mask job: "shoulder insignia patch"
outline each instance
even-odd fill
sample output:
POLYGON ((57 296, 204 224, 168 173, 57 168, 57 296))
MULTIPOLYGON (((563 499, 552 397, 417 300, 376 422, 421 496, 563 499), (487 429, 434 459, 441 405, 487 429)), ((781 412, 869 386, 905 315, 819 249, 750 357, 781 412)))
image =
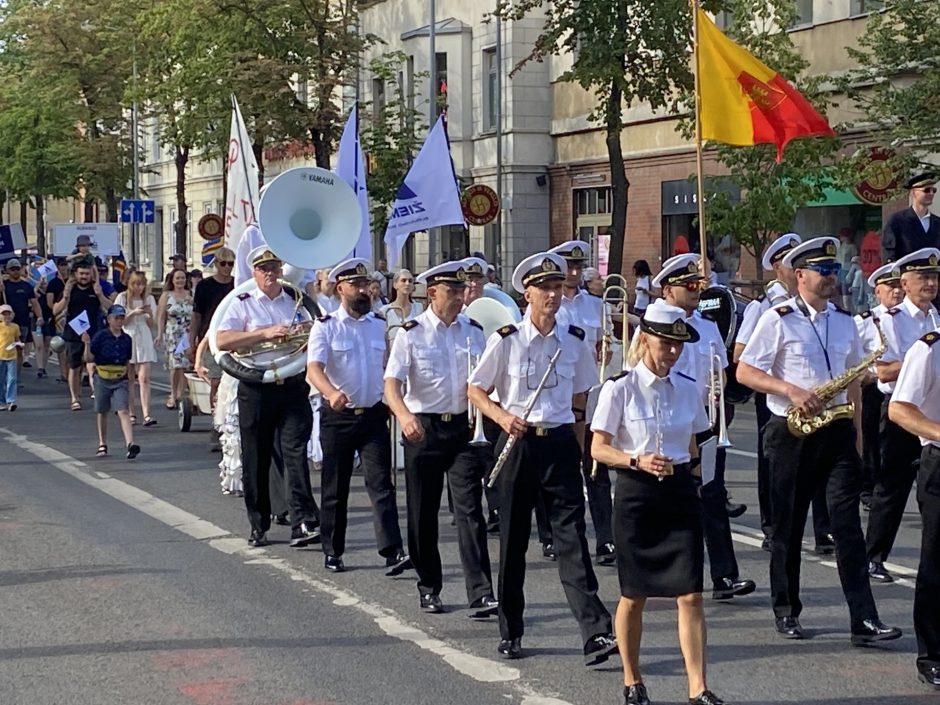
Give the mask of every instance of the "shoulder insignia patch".
POLYGON ((386 321, 386 319, 384 315, 378 312, 373 312, 373 316, 377 319, 382 321, 386 321))
POLYGON ((586 336, 584 329, 573 325, 569 325, 568 332, 576 337, 583 342, 586 336))
POLYGON ((697 381, 692 377, 682 372, 675 372, 678 376, 691 381, 693 382, 697 381))
POLYGON ((794 311, 793 307, 787 305, 774 308, 780 317, 782 317, 791 313, 794 311))
POLYGON ((472 318, 468 318, 469 324, 483 331, 483 327, 481 323, 472 318))
POLYGON ((940 340, 940 335, 936 332, 930 332, 920 338, 920 340, 924 342, 929 346, 931 346, 939 340, 940 340))
POLYGON ((870 310, 864 312, 860 314, 858 314, 858 317, 862 320, 864 320, 873 316, 873 314, 870 310))
POLYGON ((238 301, 239 300, 245 300, 249 298, 250 297, 250 293, 249 292, 245 292, 237 296, 238 301))
POLYGON ((501 337, 505 338, 512 334, 517 332, 518 328, 515 326, 510 324, 502 327, 497 330, 497 332, 501 337))
POLYGON ((836 304, 833 304, 834 309, 838 312, 847 315, 851 316, 851 315, 847 310, 836 304))
POLYGON ((413 320, 406 321, 402 326, 403 330, 408 331, 420 325, 417 320, 411 319, 413 320))
POLYGON ((900 313, 900 309, 898 308, 893 308, 892 309, 888 309, 885 313, 893 317, 900 313))
POLYGON ((625 370, 620 373, 610 377, 605 381, 611 382, 615 382, 629 375, 631 371, 629 370, 625 370))
POLYGON ((326 314, 317 318, 318 322, 324 323, 331 319, 331 315, 330 314, 326 314))

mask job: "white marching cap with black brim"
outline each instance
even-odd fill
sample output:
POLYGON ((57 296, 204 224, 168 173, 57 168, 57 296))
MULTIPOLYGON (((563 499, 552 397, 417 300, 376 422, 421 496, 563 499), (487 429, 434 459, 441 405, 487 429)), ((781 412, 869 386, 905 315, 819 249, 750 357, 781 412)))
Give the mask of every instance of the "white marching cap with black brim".
POLYGON ((701 255, 693 253, 687 253, 674 256, 663 262, 661 270, 652 281, 653 286, 659 288, 666 286, 685 284, 687 282, 705 278, 700 269, 701 255))
POLYGON ((432 286, 443 283, 453 287, 461 287, 466 286, 467 274, 464 259, 440 264, 429 269, 415 278, 417 282, 427 286, 432 286))
POLYGON ((811 265, 820 264, 827 264, 835 262, 838 250, 839 241, 835 238, 830 236, 814 238, 802 243, 789 251, 782 261, 784 266, 791 269, 804 268, 811 265))
POLYGON ((665 339, 684 343, 688 342, 695 343, 700 339, 698 332, 686 322, 686 314, 683 309, 666 303, 663 299, 658 299, 648 307, 640 321, 640 330, 646 333, 665 339))
POLYGON ((521 261, 514 270, 512 278, 513 289, 523 294, 528 286, 538 286, 548 281, 555 280, 564 280, 567 273, 567 264, 564 258, 557 254, 549 252, 541 252, 530 256, 521 261))
POLYGON ((369 282, 369 265, 368 261, 362 258, 352 258, 339 263, 329 272, 328 278, 330 282, 337 283, 352 281, 361 279, 369 282))
POLYGON ((900 273, 896 268, 896 263, 892 262, 881 266, 872 272, 867 281, 868 285, 873 289, 880 284, 887 284, 891 282, 899 282, 900 278, 900 273))
POLYGON ((767 271, 773 271, 773 265, 779 262, 794 248, 802 243, 802 238, 796 233, 790 232, 779 237, 768 246, 765 251, 762 260, 762 268, 767 271))

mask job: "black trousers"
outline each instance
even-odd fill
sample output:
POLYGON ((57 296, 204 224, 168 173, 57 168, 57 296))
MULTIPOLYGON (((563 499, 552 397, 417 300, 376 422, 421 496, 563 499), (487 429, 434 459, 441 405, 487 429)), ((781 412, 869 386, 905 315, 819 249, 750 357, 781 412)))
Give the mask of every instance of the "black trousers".
POLYGON ((890 395, 886 395, 881 410, 881 466, 875 478, 867 530, 867 553, 870 561, 883 562, 887 560, 897 535, 911 489, 916 478, 921 451, 921 446, 918 437, 904 430, 887 417, 890 395))
POLYGON ((586 429, 584 451, 582 455, 582 470, 586 490, 588 505, 595 531, 595 550, 600 549, 604 544, 613 543, 613 532, 612 525, 613 507, 609 466, 598 462, 596 478, 592 478, 593 460, 590 452, 593 435, 590 430, 586 429))
POLYGON ((254 384, 239 382, 237 394, 243 470, 244 497, 250 525, 253 530, 265 532, 270 528, 271 504, 269 478, 275 446, 279 446, 283 465, 284 483, 292 524, 296 527, 303 523, 318 524, 318 510, 312 494, 306 450, 312 428, 312 415, 308 402, 309 387, 302 375, 297 375, 280 384, 254 384))
POLYGON ((862 495, 863 499, 870 499, 873 492, 875 478, 880 475, 881 463, 880 432, 881 410, 885 395, 878 388, 877 383, 872 382, 862 387, 862 414, 861 423, 863 439, 863 478, 862 495))
POLYGON ((321 530, 322 548, 327 555, 342 556, 344 552, 348 517, 348 502, 355 452, 359 453, 367 490, 373 509, 373 522, 379 554, 385 557, 393 556, 403 545, 399 527, 395 488, 391 478, 391 450, 388 409, 380 402, 358 413, 350 408, 334 412, 327 403, 321 406, 320 437, 323 454, 323 464, 321 474, 321 530))
POLYGON ((773 415, 765 428, 764 443, 770 468, 772 511, 772 544, 770 568, 772 606, 776 617, 799 616, 802 609, 799 591, 802 538, 809 507, 820 488, 825 488, 834 539, 839 576, 854 628, 866 619, 877 618, 877 611, 869 582, 864 541, 859 514, 859 499, 861 488, 861 461, 855 449, 856 434, 851 419, 839 420, 802 439, 789 433, 785 417, 773 415))
POLYGON ((918 663, 940 666, 940 580, 940 449, 932 444, 923 448, 917 479, 917 497, 922 517, 922 529, 920 562, 916 581, 913 613, 915 633, 918 646, 918 663))
MULTIPOLYGON (((736 579, 740 575, 731 535, 730 524, 726 506, 727 494, 723 479, 723 471, 719 476, 718 469, 718 458, 716 458, 716 472, 715 479, 703 486, 701 491, 703 523, 705 542, 708 554, 710 574, 714 584, 724 578, 736 579)), ((700 445, 716 434, 711 430, 696 435, 696 442, 700 445)), ((724 456, 726 452, 722 449, 717 449, 718 456, 724 456)))
MULTIPOLYGON (((611 617, 597 594, 598 585, 587 544, 582 480, 580 471, 581 451, 572 424, 549 430, 547 435, 539 436, 533 427, 516 442, 497 481, 501 496, 499 600, 500 637, 507 639, 522 637, 524 633, 524 606, 525 555, 530 537, 532 512, 539 500, 543 501, 552 530, 558 561, 559 574, 569 607, 579 624, 583 643, 598 634, 611 632, 611 617)), ((504 433, 495 449, 498 455, 507 438, 504 433)))
POLYGON ((420 594, 439 594, 443 585, 443 573, 438 543, 440 506, 445 476, 449 479, 457 534, 458 548, 465 580, 468 603, 493 593, 485 520, 482 509, 484 449, 469 446, 470 434, 467 414, 463 413, 446 422, 437 414, 417 414, 425 433, 424 439, 416 444, 406 440, 404 445, 409 553, 418 576, 418 590, 420 594))

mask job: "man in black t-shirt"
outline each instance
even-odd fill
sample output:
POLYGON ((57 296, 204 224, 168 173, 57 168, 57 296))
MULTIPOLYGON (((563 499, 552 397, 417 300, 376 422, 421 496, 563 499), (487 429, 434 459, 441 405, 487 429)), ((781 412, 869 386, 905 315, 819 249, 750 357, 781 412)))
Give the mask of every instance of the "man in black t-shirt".
MULTIPOLYGON (((56 317, 53 313, 54 305, 62 299, 66 283, 71 275, 67 257, 56 257, 57 275, 50 280, 46 286, 45 295, 41 298, 40 303, 46 323, 43 329, 46 344, 45 349, 49 350, 49 343, 54 336, 62 333, 56 322, 56 317)), ((64 348, 57 354, 60 368, 59 381, 66 381, 67 367, 64 348)))
MULTIPOLYGON (((72 410, 80 410, 81 371, 84 353, 84 345, 80 337, 68 324, 84 311, 87 315, 90 326, 88 334, 92 337, 101 325, 101 310, 107 310, 112 302, 104 295, 97 277, 97 272, 92 262, 81 260, 73 269, 73 276, 65 283, 62 298, 52 306, 54 315, 65 314, 63 337, 66 341, 65 353, 72 410)), ((94 368, 90 365, 89 376, 94 368)))
MULTIPOLYGON (((214 276, 204 278, 199 284, 194 294, 193 311, 189 333, 190 349, 186 352, 191 361, 195 362, 195 352, 200 342, 206 335, 214 312, 224 298, 234 287, 234 272, 235 254, 231 249, 224 247, 217 251, 214 262, 217 271, 214 276)), ((206 352, 201 359, 210 383, 210 398, 214 407, 216 395, 222 372, 211 353, 206 352)))
MULTIPOLYGON (((38 321, 42 319, 42 313, 37 300, 33 285, 23 277, 23 269, 19 260, 14 258, 7 261, 5 268, 7 279, 3 283, 5 302, 13 308, 14 316, 12 321, 20 327, 20 341, 27 344, 33 341, 30 314, 34 315, 38 321)), ((23 367, 25 347, 18 347, 17 352, 18 369, 23 367)))

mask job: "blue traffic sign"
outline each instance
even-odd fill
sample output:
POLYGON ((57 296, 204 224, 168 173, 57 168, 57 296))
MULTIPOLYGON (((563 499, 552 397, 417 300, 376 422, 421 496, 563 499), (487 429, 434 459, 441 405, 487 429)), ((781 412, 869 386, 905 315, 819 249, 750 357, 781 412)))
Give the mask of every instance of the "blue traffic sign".
POLYGON ((155 202, 151 200, 122 199, 120 209, 120 219, 122 223, 140 223, 151 224, 155 222, 155 202))

